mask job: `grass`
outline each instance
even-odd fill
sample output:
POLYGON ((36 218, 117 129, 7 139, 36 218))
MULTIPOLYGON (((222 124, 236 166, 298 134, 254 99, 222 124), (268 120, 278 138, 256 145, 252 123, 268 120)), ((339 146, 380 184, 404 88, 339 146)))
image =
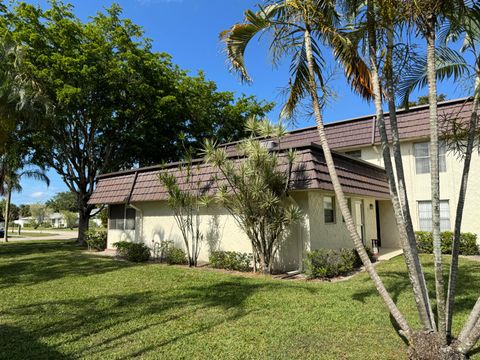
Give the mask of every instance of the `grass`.
MULTIPOLYGON (((82 249, 67 241, 38 241, 0 244, 0 358, 11 359, 123 359, 127 358, 176 359, 405 359, 405 345, 393 329, 390 318, 366 274, 362 273, 347 281, 334 283, 276 280, 260 277, 244 277, 211 271, 153 264, 139 265, 84 254, 82 249)), ((416 325, 414 308, 402 257, 378 265, 381 276, 411 323, 416 325)), ((461 259, 459 311, 454 328, 459 328, 479 294, 480 282, 480 263, 461 259)), ((428 280, 432 280, 432 259, 427 255, 423 259, 428 271, 428 280)), ((479 349, 473 359, 480 359, 479 349)))

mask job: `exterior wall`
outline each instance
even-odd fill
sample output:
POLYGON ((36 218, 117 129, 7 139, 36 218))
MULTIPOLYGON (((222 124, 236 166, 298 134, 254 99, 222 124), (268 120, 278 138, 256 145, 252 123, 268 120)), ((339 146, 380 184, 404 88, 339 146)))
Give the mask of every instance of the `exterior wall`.
MULTIPOLYGON (((422 201, 431 200, 430 174, 416 174, 414 148, 415 140, 401 143, 401 148, 408 194, 413 225, 415 230, 419 230, 418 205, 418 201, 422 201)), ((480 238, 480 223, 478 219, 480 216, 480 209, 477 204, 477 201, 480 197, 480 158, 479 153, 475 151, 472 158, 468 187, 462 225, 462 231, 476 233, 480 238)), ((463 161, 459 160, 453 153, 446 152, 446 172, 440 172, 440 194, 441 200, 449 200, 450 220, 452 230, 454 226, 456 208, 463 167, 463 161)), ((380 166, 384 166, 382 157, 380 151, 380 147, 371 146, 362 148, 362 159, 380 166)), ((428 141, 428 139, 424 139, 417 142, 428 141)))
MULTIPOLYGON (((304 215, 303 221, 293 226, 287 237, 281 242, 274 266, 276 270, 287 271, 302 269, 304 256, 307 251, 319 248, 353 248, 352 244, 345 227, 338 206, 336 206, 336 224, 325 224, 323 213, 323 195, 333 195, 333 193, 318 191, 296 192, 292 195, 294 201, 300 208, 304 215)), ((166 201, 160 202, 147 202, 132 204, 137 210, 136 215, 136 229, 131 231, 115 230, 108 229, 107 249, 113 249, 114 242, 123 241, 142 242, 151 248, 157 243, 171 239, 177 247, 184 248, 183 238, 166 201)), ((201 229, 206 238, 202 244, 199 258, 199 262, 207 262, 211 251, 220 250, 252 253, 250 241, 226 209, 219 207, 212 207, 203 210, 201 214, 201 229)), ((376 229, 375 202, 373 198, 351 198, 363 201, 365 220, 365 238, 369 246, 372 238, 377 238, 376 229)))
MULTIPOLYGON (((333 192, 315 191, 310 191, 308 194, 309 206, 311 249, 328 248, 332 249, 349 248, 353 248, 353 244, 350 238, 342 217, 340 209, 337 202, 335 204, 335 223, 325 223, 324 219, 323 204, 323 197, 327 195, 334 196, 333 192)), ((351 199, 352 205, 351 209, 354 220, 357 214, 357 210, 353 204, 355 200, 363 201, 364 223, 364 241, 367 246, 371 246, 371 240, 377 238, 376 223, 375 199, 371 198, 362 198, 346 195, 351 199)))

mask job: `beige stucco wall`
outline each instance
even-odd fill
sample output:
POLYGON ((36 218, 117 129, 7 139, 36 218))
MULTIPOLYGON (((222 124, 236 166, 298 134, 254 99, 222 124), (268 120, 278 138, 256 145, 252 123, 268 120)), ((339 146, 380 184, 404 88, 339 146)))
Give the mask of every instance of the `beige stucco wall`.
MULTIPOLYGON (((414 229, 419 230, 418 211, 418 201, 431 200, 430 174, 416 174, 414 151, 414 142, 420 142, 427 141, 427 139, 420 139, 417 141, 410 141, 401 143, 401 148, 410 207, 414 229)), ((475 151, 472 158, 468 187, 462 226, 462 231, 476 233, 480 238, 480 208, 477 203, 480 198, 480 155, 475 151)), ((452 153, 447 152, 446 157, 446 172, 440 172, 440 194, 441 200, 449 200, 450 224, 453 229, 455 218, 455 214, 459 190, 463 168, 463 162, 452 153)), ((383 161, 379 147, 370 146, 362 148, 362 159, 383 167, 383 161)))
MULTIPOLYGON (((296 270, 302 267, 303 260, 307 251, 320 248, 353 248, 341 216, 338 206, 336 206, 336 224, 325 224, 323 213, 323 196, 334 194, 329 192, 317 191, 300 191, 292 194, 293 201, 299 206, 303 214, 303 220, 292 227, 289 234, 280 244, 275 264, 277 270, 287 271, 296 270)), ((184 248, 183 239, 167 202, 148 202, 131 204, 137 209, 136 218, 136 231, 108 230, 108 248, 113 249, 113 243, 124 240, 129 241, 142 242, 153 249, 154 244, 167 240, 172 240, 177 247, 184 248)), ((227 210, 217 206, 201 210, 201 230, 205 237, 205 241, 201 245, 199 261, 208 262, 210 252, 216 250, 234 251, 252 253, 250 241, 227 210)), ((376 236, 375 200, 371 198, 359 198, 351 196, 352 200, 363 200, 365 219, 365 235, 366 243, 370 246, 370 240, 376 236)))
MULTIPOLYGON (((310 191, 308 194, 310 219, 311 249, 328 248, 332 249, 349 248, 353 248, 353 245, 342 217, 337 201, 335 201, 335 223, 325 223, 323 212, 323 196, 334 196, 333 192, 317 191, 310 191)), ((364 241, 367 246, 371 247, 371 240, 377 238, 376 223, 376 218, 375 199, 366 197, 362 198, 354 195, 347 195, 351 200, 352 205, 351 209, 354 220, 357 214, 357 208, 353 205, 355 201, 363 201, 362 205, 364 214, 364 241)))

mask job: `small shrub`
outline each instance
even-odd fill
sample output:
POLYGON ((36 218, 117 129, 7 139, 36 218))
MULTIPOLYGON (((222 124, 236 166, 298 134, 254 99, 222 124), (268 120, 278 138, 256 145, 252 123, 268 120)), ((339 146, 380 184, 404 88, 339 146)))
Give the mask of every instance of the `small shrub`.
MULTIPOLYGON (((346 275, 363 265, 360 258, 355 249, 342 249, 338 250, 326 249, 319 249, 308 252, 304 264, 305 272, 308 278, 332 278, 338 276, 346 275)), ((372 262, 376 261, 370 249, 366 248, 368 254, 372 262)))
POLYGON ((123 241, 112 244, 116 248, 119 255, 120 256, 125 259, 132 262, 145 262, 149 260, 150 256, 150 249, 146 245, 139 243, 135 243, 124 241, 123 241))
MULTIPOLYGON (((461 233, 460 238, 460 255, 480 255, 480 250, 477 244, 477 235, 472 233, 461 233)), ((433 237, 431 232, 422 232, 418 231, 416 234, 417 245, 419 253, 433 253, 433 237)), ((441 250, 442 254, 451 254, 452 249, 453 237, 453 232, 447 231, 441 233, 441 250)))
POLYGON ((106 249, 107 245, 107 231, 103 230, 93 229, 91 229, 86 232, 85 238, 86 236, 86 242, 88 246, 89 250, 93 250, 102 251, 106 249))
POLYGON ((182 249, 171 246, 167 250, 165 254, 165 260, 167 264, 172 265, 182 265, 187 264, 187 256, 186 252, 182 249))
POLYGON ((237 252, 231 251, 215 251, 210 254, 209 259, 210 266, 214 268, 241 271, 245 272, 250 271, 251 267, 250 266, 252 258, 251 254, 237 252))

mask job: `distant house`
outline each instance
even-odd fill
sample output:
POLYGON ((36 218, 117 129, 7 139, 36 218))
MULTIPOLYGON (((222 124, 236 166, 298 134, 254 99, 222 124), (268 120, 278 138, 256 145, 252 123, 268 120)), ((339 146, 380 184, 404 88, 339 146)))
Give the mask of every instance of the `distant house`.
MULTIPOLYGON (((400 248, 399 238, 389 194, 388 184, 384 170, 380 140, 375 116, 370 115, 347 120, 329 123, 325 126, 337 170, 349 203, 358 232, 365 244, 370 246, 373 239, 379 240, 380 252, 400 248)), ((281 245, 276 266, 277 270, 292 270, 301 268, 306 251, 320 248, 344 248, 352 245, 335 198, 322 151, 318 143, 318 133, 315 126, 289 132, 273 150, 281 153, 291 149, 296 149, 298 156, 293 173, 291 195, 305 215, 305 221, 292 229, 290 237, 281 245)), ((177 164, 172 164, 164 170, 159 166, 106 174, 99 177, 97 187, 90 200, 90 204, 109 204, 108 248, 112 248, 113 243, 122 240, 142 242, 148 245, 166 240, 173 240, 178 246, 182 246, 180 232, 175 222, 172 211, 166 201, 168 196, 158 180, 158 173, 163 170, 173 173, 181 184, 183 178, 177 164)), ((398 112, 398 121, 410 208, 415 230, 431 231, 431 205, 428 144, 429 138, 429 106, 419 106, 398 112)), ((216 207, 204 210, 202 216, 206 238, 200 256, 201 260, 208 261, 208 253, 215 249, 252 252, 249 240, 225 208, 216 207)), ((462 169, 462 163, 442 147, 440 152, 441 186, 441 230, 451 230, 462 169)), ((479 155, 475 152, 472 163, 472 174, 465 209, 463 230, 480 234, 480 211, 476 203, 477 191, 480 187, 480 166, 479 155)), ((439 103, 439 116, 455 116, 460 119, 468 119, 470 115, 471 101, 464 99, 439 103)), ((194 182, 211 192, 216 191, 211 177, 218 174, 218 170, 199 161, 200 166, 194 182)), ((237 157, 234 144, 226 144, 225 147, 230 157, 237 157)))

